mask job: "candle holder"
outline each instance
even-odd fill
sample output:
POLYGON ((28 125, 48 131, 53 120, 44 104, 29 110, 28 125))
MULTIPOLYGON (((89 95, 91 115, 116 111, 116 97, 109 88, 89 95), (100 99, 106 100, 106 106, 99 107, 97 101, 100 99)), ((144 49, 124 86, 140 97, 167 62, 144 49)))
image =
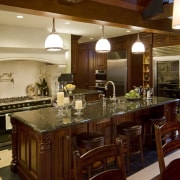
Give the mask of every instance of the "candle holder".
POLYGON ((60 106, 57 106, 58 110, 58 116, 62 116, 61 117, 65 116, 64 111, 64 105, 60 106))
POLYGON ((64 97, 64 107, 67 112, 70 105, 70 100, 69 95, 68 97, 64 97))
POLYGON ((73 95, 73 99, 72 104, 73 109, 77 110, 76 111, 74 114, 79 116, 80 115, 84 114, 82 112, 82 111, 86 106, 86 104, 85 95, 79 94, 75 94, 77 95, 73 95))

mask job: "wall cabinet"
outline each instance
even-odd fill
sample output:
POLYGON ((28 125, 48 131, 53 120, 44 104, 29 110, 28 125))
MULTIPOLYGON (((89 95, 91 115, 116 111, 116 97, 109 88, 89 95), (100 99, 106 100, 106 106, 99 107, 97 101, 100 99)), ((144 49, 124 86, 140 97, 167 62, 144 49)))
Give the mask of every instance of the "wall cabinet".
POLYGON ((96 53, 95 51, 95 70, 106 70, 107 68, 107 54, 105 53, 96 53))
POLYGON ((161 47, 175 45, 179 45, 180 43, 180 35, 174 35, 176 36, 164 34, 153 34, 153 47, 161 47))
POLYGON ((107 55, 105 54, 100 54, 95 52, 95 43, 83 43, 78 45, 78 51, 76 61, 72 59, 72 66, 74 66, 77 68, 72 68, 73 71, 71 72, 74 74, 75 78, 74 77, 74 82, 78 88, 93 89, 95 89, 95 70, 97 69, 102 70, 106 70, 107 66, 107 55))

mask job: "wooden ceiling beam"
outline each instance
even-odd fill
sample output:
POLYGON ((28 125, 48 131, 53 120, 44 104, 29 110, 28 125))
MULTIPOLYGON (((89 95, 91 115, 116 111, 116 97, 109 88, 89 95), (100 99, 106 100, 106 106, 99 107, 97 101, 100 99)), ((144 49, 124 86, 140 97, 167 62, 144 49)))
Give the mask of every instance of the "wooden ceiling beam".
POLYGON ((123 8, 137 11, 142 12, 144 8, 145 7, 137 4, 135 4, 129 3, 125 1, 119 0, 90 0, 93 1, 105 4, 112 6, 119 7, 123 8))
POLYGON ((163 33, 176 33, 179 32, 172 29, 172 23, 170 19, 156 20, 143 20, 141 13, 136 11, 131 10, 119 7, 110 6, 106 4, 99 3, 89 0, 79 3, 71 5, 62 4, 57 0, 34 0, 28 1, 20 0, 16 1, 8 0, 0 0, 0 9, 6 9, 10 11, 12 8, 14 12, 16 8, 16 10, 25 13, 47 16, 51 17, 67 19, 83 22, 93 23, 97 24, 113 26, 124 28, 136 29, 148 32, 163 33))
POLYGON ((163 19, 167 18, 172 17, 173 11, 173 4, 172 3, 170 4, 164 4, 163 7, 163 12, 153 17, 149 18, 149 20, 156 20, 163 19))

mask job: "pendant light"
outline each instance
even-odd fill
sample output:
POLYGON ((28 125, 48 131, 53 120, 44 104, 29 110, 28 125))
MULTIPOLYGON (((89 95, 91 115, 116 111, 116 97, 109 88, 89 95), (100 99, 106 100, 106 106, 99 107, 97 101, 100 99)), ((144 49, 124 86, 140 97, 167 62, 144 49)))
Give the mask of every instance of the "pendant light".
POLYGON ((131 50, 133 54, 141 54, 145 52, 145 47, 143 43, 142 42, 141 40, 140 42, 139 34, 138 32, 138 36, 137 39, 132 46, 132 49, 131 50))
POLYGON ((45 41, 45 49, 48 51, 59 51, 63 49, 63 42, 61 38, 57 32, 56 34, 55 25, 55 20, 53 17, 53 24, 52 31, 47 37, 45 41))
POLYGON ((104 26, 102 26, 102 35, 101 39, 98 40, 96 44, 95 49, 97 53, 106 53, 110 52, 111 48, 110 42, 104 37, 104 26))
POLYGON ((179 9, 180 5, 180 1, 178 0, 174 0, 173 5, 173 11, 172 24, 172 28, 175 29, 180 29, 180 10, 179 9))

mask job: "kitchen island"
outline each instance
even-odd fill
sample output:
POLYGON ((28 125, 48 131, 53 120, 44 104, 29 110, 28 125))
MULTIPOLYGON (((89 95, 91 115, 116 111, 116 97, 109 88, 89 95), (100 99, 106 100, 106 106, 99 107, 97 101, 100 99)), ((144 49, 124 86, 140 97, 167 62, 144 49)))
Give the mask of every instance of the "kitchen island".
POLYGON ((18 173, 22 179, 41 180, 52 180, 73 179, 72 151, 77 148, 76 143, 76 135, 85 131, 89 132, 98 131, 103 132, 105 136, 105 143, 107 144, 114 143, 115 137, 117 137, 116 128, 117 125, 124 121, 131 121, 131 120, 143 123, 143 121, 148 120, 153 117, 166 116, 168 121, 174 121, 176 118, 176 114, 179 104, 179 99, 166 98, 162 97, 155 97, 151 100, 126 101, 123 97, 119 97, 116 104, 113 104, 109 99, 106 106, 104 108, 101 101, 96 101, 88 103, 81 116, 74 115, 74 109, 69 108, 64 117, 60 117, 58 114, 58 108, 54 107, 50 107, 37 110, 18 112, 10 115, 11 117, 11 122, 13 126, 12 133, 12 162, 11 167, 12 171, 18 173))
POLYGON ((94 101, 99 99, 99 94, 105 93, 101 90, 87 89, 75 88, 75 90, 71 92, 73 93, 69 95, 71 96, 71 97, 76 94, 80 94, 85 95, 86 102, 87 101, 94 101))

